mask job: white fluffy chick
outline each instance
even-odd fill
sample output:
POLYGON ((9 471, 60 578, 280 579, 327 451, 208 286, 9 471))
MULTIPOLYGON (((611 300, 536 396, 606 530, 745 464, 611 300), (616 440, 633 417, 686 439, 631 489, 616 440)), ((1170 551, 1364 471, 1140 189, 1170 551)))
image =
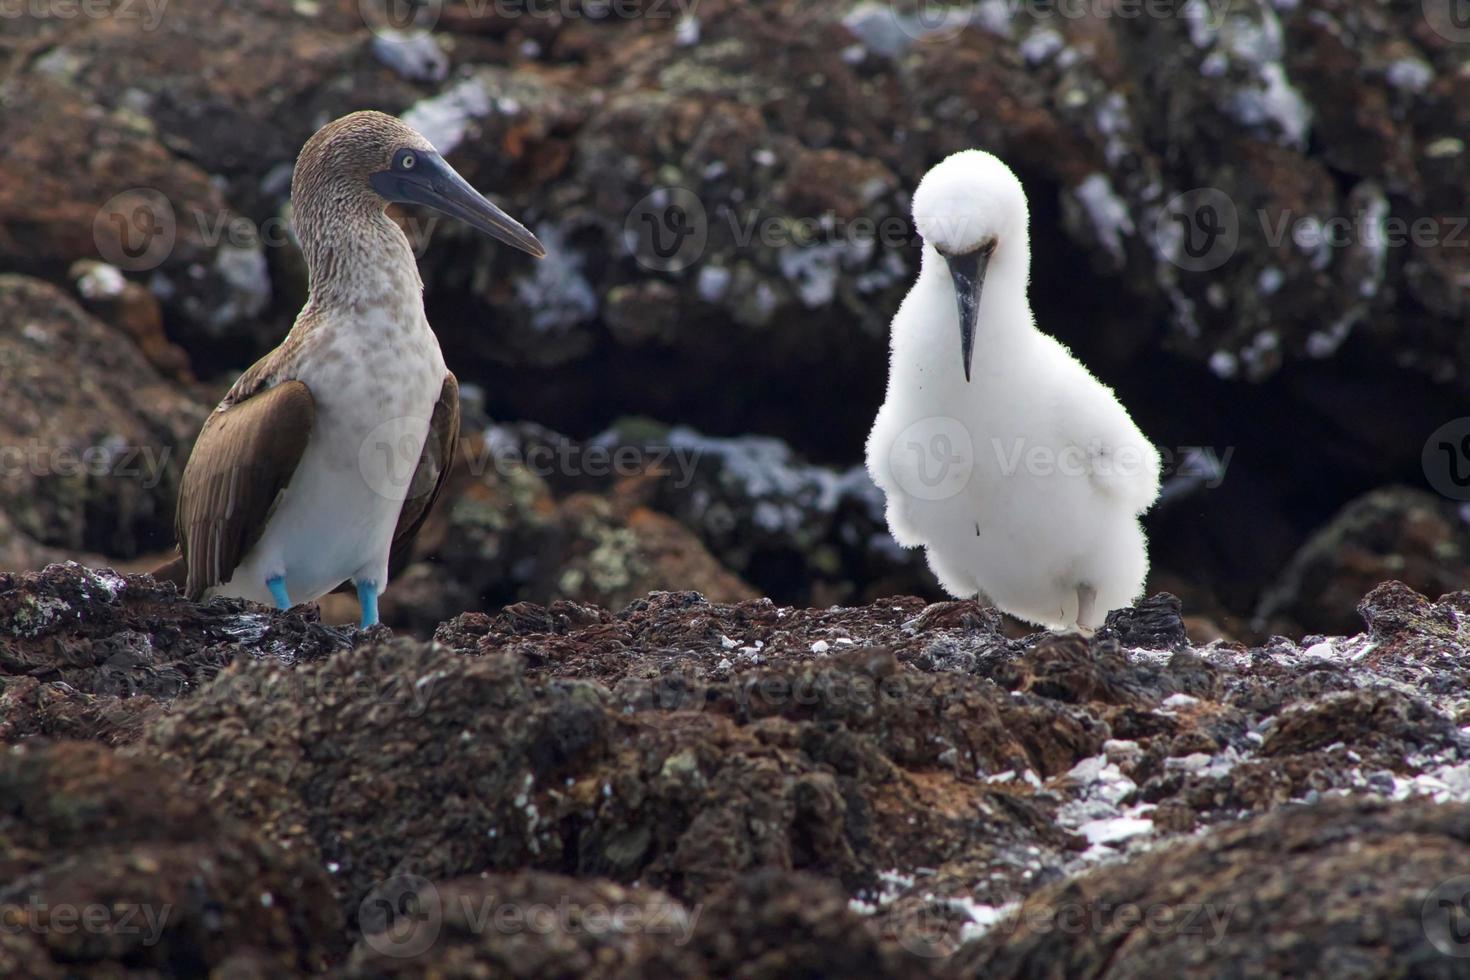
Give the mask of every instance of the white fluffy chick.
POLYGON ((1115 396, 1057 340, 1036 328, 1027 293, 1030 265, 1027 201, 1019 180, 1003 162, 985 151, 966 150, 946 158, 923 178, 912 201, 915 225, 924 241, 920 274, 893 319, 888 391, 867 442, 867 469, 886 496, 889 531, 905 547, 925 547, 930 566, 945 589, 957 597, 983 596, 1004 612, 1031 623, 1052 628, 1096 629, 1110 610, 1128 605, 1140 596, 1148 568, 1147 545, 1138 518, 1159 496, 1160 457, 1115 396))

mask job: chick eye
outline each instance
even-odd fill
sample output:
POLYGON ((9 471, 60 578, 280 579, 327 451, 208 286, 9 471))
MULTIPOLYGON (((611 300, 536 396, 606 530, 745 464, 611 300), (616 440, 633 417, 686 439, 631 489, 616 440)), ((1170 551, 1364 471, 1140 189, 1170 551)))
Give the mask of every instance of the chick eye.
POLYGON ((417 160, 416 155, 411 152, 404 152, 399 159, 399 167, 403 170, 411 170, 416 166, 417 160))

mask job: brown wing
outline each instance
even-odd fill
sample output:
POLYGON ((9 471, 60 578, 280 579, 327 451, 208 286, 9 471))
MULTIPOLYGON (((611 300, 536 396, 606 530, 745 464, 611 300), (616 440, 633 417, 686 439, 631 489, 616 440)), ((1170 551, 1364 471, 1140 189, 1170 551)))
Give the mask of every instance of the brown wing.
POLYGON ((302 381, 291 380, 238 397, 246 389, 237 383, 224 404, 207 419, 193 449, 182 479, 175 524, 187 573, 187 596, 198 601, 208 588, 229 580, 235 569, 257 540, 302 457, 314 423, 314 398, 302 381))
POLYGON ((397 523, 390 553, 389 578, 394 579, 411 560, 413 542, 435 503, 451 469, 457 445, 460 420, 459 390, 455 376, 447 371, 440 396, 432 415, 429 432, 397 523))

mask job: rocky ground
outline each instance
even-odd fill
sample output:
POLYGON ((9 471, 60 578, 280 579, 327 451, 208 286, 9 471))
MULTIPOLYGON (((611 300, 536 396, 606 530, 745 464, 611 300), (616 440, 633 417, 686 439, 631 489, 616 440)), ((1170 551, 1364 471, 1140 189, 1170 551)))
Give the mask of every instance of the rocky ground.
POLYGON ((1469 34, 1440 1, 1268 0, 1174 4, 954 4, 803 0, 534 4, 426 3, 432 31, 383 29, 375 0, 191 0, 187 3, 27 4, 0 36, 0 742, 0 977, 577 976, 1470 976, 1470 903, 1470 514, 1437 464, 1431 432, 1463 415, 1467 395, 1469 34), (419 247, 429 313, 464 391, 462 452, 412 565, 383 598, 384 629, 355 631, 350 601, 279 613, 224 601, 195 607, 140 573, 171 548, 174 493, 199 423, 235 375, 282 337, 304 297, 304 268, 290 232, 290 163, 318 125, 360 107, 403 114, 551 248, 540 264, 423 214, 401 215, 419 247), (918 556, 895 548, 859 459, 884 380, 887 323, 918 263, 906 216, 912 187, 942 154, 975 144, 1007 158, 1030 194, 1037 318, 1113 386, 1172 464, 1165 498, 1149 516, 1153 596, 1089 639, 1029 633, 974 602, 944 602, 918 556), (699 230, 670 261, 642 233, 674 201, 699 230))
POLYGON ((431 642, 321 625, 310 606, 280 613, 226 599, 196 607, 146 577, 58 564, 0 581, 0 838, 0 974, 17 977, 303 976, 580 977, 1465 976, 1464 909, 1470 882, 1470 593, 1430 600, 1393 581, 1364 597, 1356 635, 1192 645, 1172 595, 1114 613, 1096 636, 1007 636, 980 604, 895 598, 860 607, 797 610, 760 599, 718 604, 692 592, 652 592, 617 611, 566 601, 461 615, 439 625, 431 642))

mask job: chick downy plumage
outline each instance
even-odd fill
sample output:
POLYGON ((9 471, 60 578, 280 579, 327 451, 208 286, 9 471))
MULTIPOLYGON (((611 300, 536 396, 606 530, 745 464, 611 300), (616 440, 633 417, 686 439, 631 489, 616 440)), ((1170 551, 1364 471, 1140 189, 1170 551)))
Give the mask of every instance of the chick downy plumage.
POLYGON ((928 172, 914 195, 913 217, 924 242, 920 274, 892 321, 889 385, 867 443, 867 469, 886 496, 889 531, 903 547, 925 547, 930 566, 945 589, 959 598, 980 595, 1017 618, 1042 626, 1096 628, 1109 610, 1128 605, 1140 596, 1148 567, 1147 548, 1139 517, 1159 495, 1160 456, 1115 396, 1057 340, 1037 329, 1027 295, 1030 266, 1027 201, 1019 181, 1002 161, 980 150, 955 153, 928 172))

